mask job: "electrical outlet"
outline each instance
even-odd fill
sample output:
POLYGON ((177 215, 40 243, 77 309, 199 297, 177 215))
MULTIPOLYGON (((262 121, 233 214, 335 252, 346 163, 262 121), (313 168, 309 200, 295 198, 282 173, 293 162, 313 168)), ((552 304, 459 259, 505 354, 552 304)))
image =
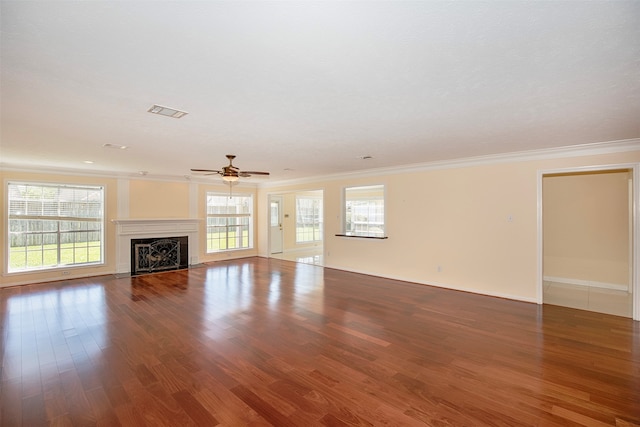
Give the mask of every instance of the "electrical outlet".
POLYGON ((442 267, 443 266, 439 265, 437 267, 437 272, 442 272, 442 267))

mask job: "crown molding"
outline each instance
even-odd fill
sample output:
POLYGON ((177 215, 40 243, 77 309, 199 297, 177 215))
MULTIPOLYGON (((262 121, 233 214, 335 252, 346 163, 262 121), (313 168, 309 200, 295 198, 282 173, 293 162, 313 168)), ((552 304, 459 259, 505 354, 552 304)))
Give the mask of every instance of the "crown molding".
POLYGON ((505 163, 541 160, 606 154, 633 151, 640 151, 640 137, 626 140, 593 143, 542 149, 514 152, 428 162, 399 166, 369 169, 351 172, 287 180, 283 180, 266 183, 258 183, 258 187, 267 189, 276 187, 358 178, 373 177, 396 174, 402 174, 427 171, 478 166, 505 163))
POLYGON ((61 168, 50 167, 46 168, 42 167, 32 167, 12 164, 0 163, 0 171, 8 171, 24 173, 47 174, 90 177, 117 179, 127 179, 146 180, 159 181, 188 182, 193 181, 182 176, 162 175, 142 175, 138 173, 111 172, 107 171, 96 171, 83 169, 61 168))
MULTIPOLYGON (((270 188, 348 179, 409 173, 443 169, 458 168, 505 163, 607 154, 640 150, 640 138, 584 144, 552 148, 452 159, 381 168, 369 169, 351 172, 266 182, 240 182, 236 187, 257 188, 270 188)), ((0 163, 0 171, 9 171, 25 173, 51 174, 116 179, 141 180, 205 184, 210 185, 227 185, 204 177, 192 176, 188 180, 185 176, 165 175, 141 175, 134 173, 125 173, 59 168, 39 168, 0 163)))
MULTIPOLYGON (((88 177, 111 179, 140 180, 149 181, 156 181, 178 183, 192 183, 214 185, 228 187, 228 185, 220 179, 215 179, 196 176, 191 176, 187 179, 186 176, 164 175, 141 175, 137 173, 124 173, 101 171, 82 170, 78 169, 29 167, 0 163, 0 171, 8 171, 22 173, 47 174, 58 175, 88 177)), ((259 185, 255 182, 247 182, 245 181, 234 184, 234 188, 238 187, 255 188, 259 185)))

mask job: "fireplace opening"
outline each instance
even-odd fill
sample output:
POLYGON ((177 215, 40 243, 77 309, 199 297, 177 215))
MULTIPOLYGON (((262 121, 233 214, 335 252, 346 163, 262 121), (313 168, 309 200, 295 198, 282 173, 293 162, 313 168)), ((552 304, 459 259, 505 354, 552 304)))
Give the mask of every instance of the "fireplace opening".
POLYGON ((135 239, 131 239, 131 276, 155 272, 181 269, 188 268, 188 236, 182 236, 178 237, 153 238, 135 239))

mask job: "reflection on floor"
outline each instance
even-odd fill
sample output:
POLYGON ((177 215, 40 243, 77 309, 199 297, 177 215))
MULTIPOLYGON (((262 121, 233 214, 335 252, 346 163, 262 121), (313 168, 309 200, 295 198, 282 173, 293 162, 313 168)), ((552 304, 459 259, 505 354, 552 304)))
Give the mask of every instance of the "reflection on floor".
POLYGON ((543 291, 543 299, 544 303, 610 314, 627 317, 632 317, 632 294, 625 291, 616 290, 562 283, 545 281, 543 291))
POLYGON ((283 253, 275 254, 271 254, 270 257, 278 259, 287 260, 302 263, 323 266, 323 247, 306 250, 294 251, 283 253))

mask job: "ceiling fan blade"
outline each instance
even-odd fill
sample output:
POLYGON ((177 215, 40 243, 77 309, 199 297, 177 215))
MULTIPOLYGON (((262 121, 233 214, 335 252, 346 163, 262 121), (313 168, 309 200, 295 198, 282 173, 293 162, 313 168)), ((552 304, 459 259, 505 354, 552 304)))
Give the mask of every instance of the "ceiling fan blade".
POLYGON ((189 169, 193 172, 201 172, 212 173, 216 173, 220 174, 222 172, 217 170, 201 169, 189 169))
POLYGON ((232 177, 249 177, 253 175, 258 175, 267 176, 271 174, 269 172, 253 171, 242 171, 237 167, 231 164, 234 158, 235 160, 236 155, 228 155, 226 156, 229 160, 229 165, 225 166, 220 170, 200 169, 191 169, 192 172, 199 173, 203 173, 207 175, 211 175, 216 174, 221 175, 225 178, 232 177))
POLYGON ((240 171, 239 174, 243 176, 246 175, 262 175, 267 176, 271 174, 269 172, 251 171, 240 171))

